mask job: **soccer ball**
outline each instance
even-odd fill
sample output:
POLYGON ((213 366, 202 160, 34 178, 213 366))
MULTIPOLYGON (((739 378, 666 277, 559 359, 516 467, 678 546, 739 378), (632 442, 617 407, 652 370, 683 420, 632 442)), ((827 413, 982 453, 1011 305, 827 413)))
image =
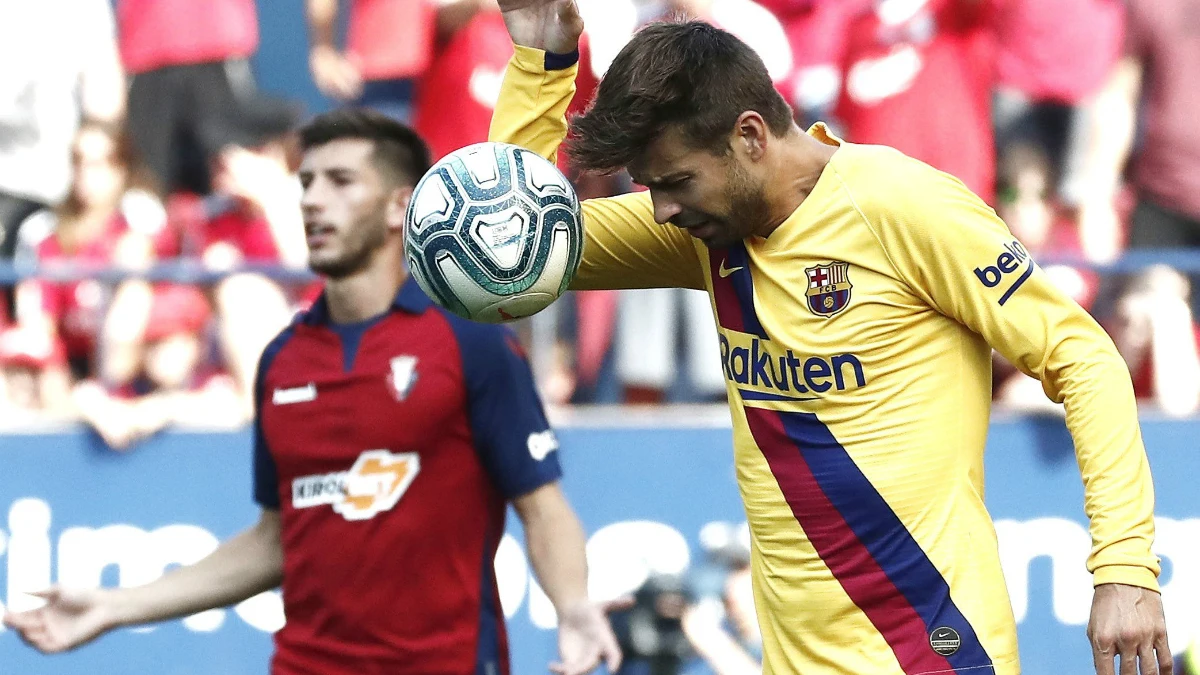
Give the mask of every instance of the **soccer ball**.
POLYGON ((583 244, 582 218, 578 197, 568 180, 553 164, 531 151, 509 144, 486 142, 461 148, 436 163, 416 185, 406 214, 405 257, 410 272, 424 291, 435 303, 458 315, 478 322, 501 323, 533 315, 557 299, 567 288, 579 265, 583 244))

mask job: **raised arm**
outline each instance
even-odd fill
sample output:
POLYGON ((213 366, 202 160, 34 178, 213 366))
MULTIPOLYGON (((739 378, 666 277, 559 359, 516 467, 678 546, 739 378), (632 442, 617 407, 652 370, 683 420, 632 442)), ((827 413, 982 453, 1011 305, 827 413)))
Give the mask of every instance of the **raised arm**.
MULTIPOLYGON (((567 0, 501 0, 500 4, 516 50, 508 66, 492 120, 488 140, 523 146, 553 161, 568 131, 566 112, 575 94, 575 77, 578 67, 578 42, 583 26, 574 2, 567 0)), ((576 290, 630 288, 680 287, 704 289, 704 277, 693 242, 686 233, 672 225, 655 223, 649 194, 635 193, 616 197, 583 201, 585 244, 582 262, 571 287, 576 290)))

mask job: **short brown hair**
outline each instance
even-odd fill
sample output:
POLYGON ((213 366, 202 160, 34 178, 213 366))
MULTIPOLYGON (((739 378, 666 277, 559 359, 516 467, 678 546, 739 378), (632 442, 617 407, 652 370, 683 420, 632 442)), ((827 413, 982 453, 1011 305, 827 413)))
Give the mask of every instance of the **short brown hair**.
POLYGON ((418 134, 409 127, 382 114, 368 109, 358 108, 343 108, 317 116, 299 131, 302 152, 340 139, 364 139, 372 142, 374 146, 372 157, 377 167, 391 178, 413 185, 429 170, 431 163, 428 147, 418 134))
POLYGON ((739 115, 750 109, 762 115, 773 135, 785 136, 793 122, 791 109, 775 88, 762 60, 749 45, 727 32, 702 21, 665 21, 653 23, 639 31, 618 54, 600 83, 590 108, 572 121, 573 132, 566 149, 578 168, 608 173, 630 165, 670 125, 678 125, 688 143, 720 154, 728 150, 728 138, 739 115))

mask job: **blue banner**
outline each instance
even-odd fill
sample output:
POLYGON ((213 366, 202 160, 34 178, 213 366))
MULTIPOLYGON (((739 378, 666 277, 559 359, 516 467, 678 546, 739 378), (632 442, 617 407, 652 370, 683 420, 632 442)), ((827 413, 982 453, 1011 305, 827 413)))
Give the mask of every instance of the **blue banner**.
MULTIPOLYGON (((23 592, 57 582, 75 585, 133 585, 150 581, 172 566, 197 560, 258 518, 251 497, 249 434, 166 433, 126 455, 109 451, 89 432, 47 435, 0 435, 0 604, 19 610, 34 601, 23 592)), ((593 595, 612 596, 637 588, 651 573, 675 573, 696 568, 702 556, 699 533, 711 522, 743 523, 727 428, 577 428, 560 428, 566 489, 587 530, 593 595)), ((987 502, 997 524, 1005 570, 1019 624, 1023 671, 1030 675, 1072 675, 1092 672, 1090 652, 1084 631, 1091 599, 1090 577, 1084 566, 1090 544, 1083 509, 1082 485, 1069 437, 1060 419, 998 421, 992 425, 987 460, 987 502)), ((23 646, 11 631, 0 632, 0 673, 163 675, 261 675, 267 671, 272 632, 283 622, 278 594, 268 593, 229 609, 213 611, 154 627, 119 631, 70 654, 44 657, 23 646)), ((1173 649, 1181 650, 1200 633, 1200 505, 1193 483, 1200 468, 1195 439, 1200 433, 1200 422, 1144 421, 1143 430, 1157 487, 1158 552, 1164 561, 1162 580, 1173 649)), ((509 625, 514 674, 543 673, 555 654, 553 610, 531 576, 518 521, 513 517, 497 560, 498 581, 509 625)))

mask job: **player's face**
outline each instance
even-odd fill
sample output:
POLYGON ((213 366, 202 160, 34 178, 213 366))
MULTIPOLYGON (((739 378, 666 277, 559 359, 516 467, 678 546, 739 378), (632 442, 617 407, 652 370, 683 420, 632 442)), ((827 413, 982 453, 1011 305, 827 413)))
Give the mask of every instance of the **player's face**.
POLYGON ((655 220, 660 223, 670 223, 687 230, 690 235, 702 241, 710 248, 724 248, 751 236, 767 218, 767 206, 764 187, 743 164, 744 160, 731 150, 724 154, 716 154, 706 149, 698 149, 685 142, 678 130, 671 128, 664 132, 648 149, 643 161, 629 168, 634 180, 648 187, 653 201, 655 220))
POLYGON ((339 139, 310 149, 304 154, 299 173, 303 191, 301 204, 309 253, 309 266, 316 272, 334 279, 351 275, 364 269, 391 235, 400 236, 401 229, 390 222, 393 209, 389 208, 393 193, 373 161, 373 143, 365 139, 339 139))

